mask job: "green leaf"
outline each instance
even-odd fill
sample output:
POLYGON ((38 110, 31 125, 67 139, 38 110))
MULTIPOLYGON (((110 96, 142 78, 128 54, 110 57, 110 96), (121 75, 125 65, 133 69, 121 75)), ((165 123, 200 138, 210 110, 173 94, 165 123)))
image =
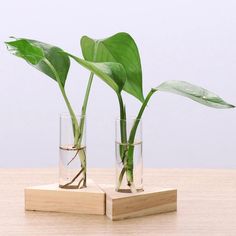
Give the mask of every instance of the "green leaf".
POLYGON ((169 92, 183 96, 187 97, 197 102, 210 107, 217 108, 233 108, 236 106, 227 103, 221 98, 217 95, 203 88, 189 83, 184 81, 177 81, 173 80, 171 81, 167 81, 152 90, 158 91, 162 91, 169 92))
POLYGON ((17 39, 14 41, 6 42, 8 49, 11 53, 25 60, 34 67, 40 71, 44 73, 53 79, 58 81, 55 74, 49 66, 45 61, 49 62, 56 72, 60 80, 61 85, 64 87, 70 66, 70 62, 69 58, 66 54, 62 53, 64 51, 57 47, 48 44, 33 40, 27 39, 21 38, 23 39, 17 39))
POLYGON ((66 54, 71 57, 77 62, 84 67, 89 70, 100 78, 113 89, 116 93, 120 93, 125 83, 126 79, 126 73, 122 65, 118 63, 110 62, 98 63, 94 62, 90 62, 77 57, 68 53, 66 54))
POLYGON ((126 33, 122 32, 114 35, 108 38, 100 40, 97 40, 84 36, 81 39, 81 45, 83 56, 87 61, 93 61, 94 56, 93 55, 96 50, 96 58, 95 62, 116 62, 122 64, 125 70, 127 75, 127 79, 123 89, 124 90, 137 98, 142 102, 144 101, 142 83, 142 72, 140 58, 138 49, 136 44, 132 37, 126 33))
POLYGON ((34 67, 40 71, 44 73, 56 81, 58 84, 67 107, 71 116, 74 136, 74 144, 75 146, 79 143, 80 131, 79 126, 74 112, 69 101, 64 88, 67 76, 70 66, 70 61, 69 56, 62 52, 64 51, 57 47, 37 41, 29 39, 17 39, 11 42, 6 42, 9 51, 13 54, 25 60, 34 67))

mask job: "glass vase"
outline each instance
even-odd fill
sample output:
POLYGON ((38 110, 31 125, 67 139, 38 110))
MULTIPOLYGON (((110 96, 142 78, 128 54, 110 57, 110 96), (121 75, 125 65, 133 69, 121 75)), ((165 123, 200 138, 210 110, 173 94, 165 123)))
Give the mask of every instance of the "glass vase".
POLYGON ((116 191, 121 192, 134 192, 143 191, 143 168, 142 145, 142 120, 132 119, 125 119, 127 120, 117 119, 115 125, 116 135, 115 143, 116 163, 116 191))
POLYGON ((59 157, 59 187, 62 188, 73 189, 77 189, 86 187, 86 117, 82 116, 76 116, 72 118, 69 114, 60 114, 60 134, 59 157))

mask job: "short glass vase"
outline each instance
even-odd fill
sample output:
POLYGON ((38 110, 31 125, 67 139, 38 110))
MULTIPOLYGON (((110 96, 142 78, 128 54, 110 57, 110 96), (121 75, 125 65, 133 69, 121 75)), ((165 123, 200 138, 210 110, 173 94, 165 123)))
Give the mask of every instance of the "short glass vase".
POLYGON ((143 191, 143 167, 142 144, 142 121, 136 119, 130 118, 132 119, 117 119, 115 125, 115 131, 116 135, 115 140, 116 169, 116 191, 121 192, 127 192, 127 193, 131 192, 135 193, 136 192, 143 191))
POLYGON ((86 127, 86 116, 76 116, 76 121, 68 114, 64 113, 60 115, 60 133, 59 156, 59 187, 69 189, 78 189, 86 187, 86 127), (76 142, 75 143, 76 132, 80 132, 79 134, 76 142), (77 122, 78 127, 77 131, 75 129, 75 122, 77 122))

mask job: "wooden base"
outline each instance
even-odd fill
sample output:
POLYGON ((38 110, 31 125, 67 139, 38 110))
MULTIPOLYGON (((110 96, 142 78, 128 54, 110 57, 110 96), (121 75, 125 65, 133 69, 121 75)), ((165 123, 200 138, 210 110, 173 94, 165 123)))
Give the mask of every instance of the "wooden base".
POLYGON ((120 220, 128 218, 132 218, 142 216, 168 212, 175 211, 177 210, 177 189, 167 189, 149 188, 145 188, 145 191, 133 194, 131 193, 122 193, 114 191, 114 186, 100 185, 101 188, 105 191, 106 195, 106 215, 112 220, 120 220))
POLYGON ((105 215, 105 193, 91 180, 87 180, 87 188, 79 189, 62 189, 58 187, 58 184, 54 184, 38 186, 30 187, 25 189, 25 210, 43 211, 54 212, 66 212, 73 213, 86 214, 105 215))

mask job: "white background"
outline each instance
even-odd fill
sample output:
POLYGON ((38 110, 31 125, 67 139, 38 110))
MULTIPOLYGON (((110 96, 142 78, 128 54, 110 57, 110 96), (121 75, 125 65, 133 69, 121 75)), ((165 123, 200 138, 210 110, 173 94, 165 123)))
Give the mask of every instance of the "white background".
MULTIPOLYGON (((169 79, 185 80, 202 86, 220 95, 227 101, 236 105, 236 1, 203 0, 129 1, 125 0, 113 1, 104 0, 94 1, 64 1, 46 0, 36 1, 0 1, 0 110, 0 167, 41 167, 56 166, 58 161, 59 120, 58 114, 66 110, 65 104, 56 83, 48 77, 31 67, 22 60, 9 54, 3 43, 11 36, 32 38, 59 46, 73 54, 81 55, 79 42, 82 35, 87 35, 96 38, 104 38, 121 31, 129 32, 137 42, 141 55, 143 71, 144 95, 152 88, 169 79)), ((144 162, 146 167, 173 167, 236 168, 236 111, 232 109, 228 110, 218 110, 206 107, 182 97, 165 93, 154 95, 143 118, 144 162)), ((105 167, 112 166, 114 162, 114 120, 119 112, 117 98, 113 91, 96 77, 92 88, 88 110, 87 131, 88 167, 105 167)), ((66 88, 75 110, 79 113, 89 73, 73 63, 67 83, 66 88)), ((135 115, 140 105, 133 97, 126 95, 125 99, 129 115, 135 115)))

